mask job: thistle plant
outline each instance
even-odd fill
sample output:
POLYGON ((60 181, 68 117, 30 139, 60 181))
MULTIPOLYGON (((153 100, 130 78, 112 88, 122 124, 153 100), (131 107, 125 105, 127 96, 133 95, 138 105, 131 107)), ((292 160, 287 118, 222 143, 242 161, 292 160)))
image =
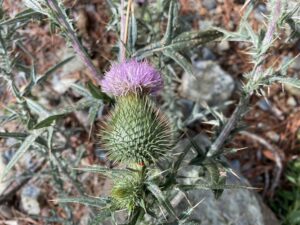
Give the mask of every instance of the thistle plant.
POLYGON ((105 127, 101 132, 104 132, 101 138, 106 148, 109 152, 109 156, 113 161, 128 163, 137 163, 148 164, 156 161, 167 154, 172 145, 172 140, 170 128, 166 118, 157 110, 148 95, 154 94, 162 88, 163 81, 159 73, 146 62, 139 62, 133 60, 114 65, 107 73, 102 81, 102 90, 108 94, 113 94, 117 99, 116 105, 112 113, 107 119, 105 127))
MULTIPOLYGON (((67 216, 63 217, 56 212, 54 218, 66 224, 74 224, 72 208, 68 203, 81 203, 89 206, 90 224, 101 224, 108 220, 117 225, 115 217, 119 210, 127 211, 122 224, 196 224, 201 222, 190 221, 190 216, 197 205, 191 205, 183 212, 177 212, 174 202, 174 194, 180 193, 185 196, 189 191, 197 189, 211 189, 217 199, 226 188, 246 188, 242 185, 227 184, 226 175, 232 170, 223 156, 237 149, 228 149, 223 147, 239 129, 239 123, 250 107, 250 100, 253 95, 267 96, 264 89, 274 83, 287 83, 300 88, 299 80, 287 76, 287 68, 293 61, 284 62, 276 68, 263 66, 273 43, 279 39, 279 32, 285 23, 292 24, 294 29, 298 21, 293 16, 296 11, 287 8, 286 1, 278 0, 269 0, 270 15, 266 19, 267 28, 262 28, 258 35, 247 21, 255 6, 255 1, 246 1, 244 8, 244 15, 236 32, 230 32, 220 28, 214 28, 203 31, 184 31, 180 30, 179 11, 179 1, 157 1, 151 5, 155 10, 144 9, 138 18, 132 0, 106 0, 113 14, 107 28, 120 33, 117 47, 119 53, 112 61, 116 61, 102 77, 100 70, 94 64, 76 34, 76 27, 69 11, 60 0, 24 0, 28 8, 13 18, 2 17, 0 24, 0 54, 2 61, 0 67, 1 75, 17 101, 0 119, 3 125, 15 120, 22 124, 24 132, 0 132, 0 138, 17 138, 19 147, 1 175, 3 180, 25 153, 29 152, 41 159, 36 167, 51 177, 51 181, 59 196, 58 202, 67 216), (253 68, 245 77, 240 92, 240 100, 231 116, 227 119, 214 109, 207 109, 203 115, 195 108, 189 121, 204 120, 208 114, 216 119, 210 122, 217 125, 212 130, 211 143, 207 146, 198 145, 192 136, 189 143, 175 155, 173 150, 175 145, 174 130, 181 135, 187 135, 189 122, 181 120, 178 115, 177 97, 173 87, 178 81, 177 71, 185 71, 193 76, 193 67, 188 57, 189 50, 215 40, 220 40, 222 37, 230 41, 238 41, 248 43, 249 54, 252 58, 253 68), (33 60, 31 65, 25 65, 14 52, 14 39, 18 39, 17 46, 27 54, 17 30, 36 20, 48 20, 54 30, 63 37, 89 70, 93 80, 84 84, 80 81, 70 87, 81 98, 76 104, 53 110, 47 110, 35 95, 34 88, 42 86, 52 73, 72 59, 65 59, 42 74, 37 74, 33 60), (88 110, 88 128, 91 132, 96 119, 101 120, 102 126, 97 132, 95 143, 107 151, 107 161, 114 162, 113 169, 98 165, 82 167, 80 162, 86 155, 85 149, 73 148, 68 133, 69 129, 63 132, 59 128, 64 117, 79 110, 88 110), (110 195, 91 197, 85 189, 85 184, 80 182, 79 178, 82 173, 98 173, 106 175, 114 183, 110 195), (196 166, 206 171, 205 175, 194 176, 195 182, 186 183, 187 177, 179 175, 179 171, 191 165, 196 166), (16 85, 14 71, 21 71, 27 74, 25 89, 16 85), (62 154, 70 148, 76 153, 75 160, 66 159, 62 154), (162 111, 156 106, 155 99, 159 95, 164 105, 162 111), (66 137, 63 145, 56 140, 57 135, 66 137), (67 183, 72 185, 76 193, 71 192, 65 187, 67 183), (186 154, 192 154, 192 159, 186 162, 186 154), (171 121, 167 114, 171 114, 175 119, 171 121), (161 27, 165 27, 164 33, 159 32, 161 27), (110 112, 106 114, 104 108, 110 112), (165 87, 169 92, 164 92, 165 87)), ((6 195, 0 197, 0 202, 4 202, 18 190, 13 190, 6 195)), ((21 174, 22 181, 28 182, 28 173, 21 174)), ((29 177, 40 176, 36 171, 29 174, 29 177)))

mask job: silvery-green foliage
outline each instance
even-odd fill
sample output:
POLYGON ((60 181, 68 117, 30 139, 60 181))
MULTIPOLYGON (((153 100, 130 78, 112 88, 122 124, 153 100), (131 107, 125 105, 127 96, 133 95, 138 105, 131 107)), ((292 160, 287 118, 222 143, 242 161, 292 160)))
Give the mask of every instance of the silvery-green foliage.
MULTIPOLYGON (((196 224, 197 222, 189 220, 189 216, 196 206, 192 206, 178 216, 172 204, 172 192, 176 191, 183 192, 195 189, 212 189, 217 199, 225 188, 248 188, 241 185, 226 184, 226 173, 232 172, 223 155, 235 149, 224 149, 223 144, 238 130, 240 120, 249 108, 250 97, 254 94, 264 94, 263 88, 275 83, 288 83, 300 88, 300 83, 298 79, 287 77, 287 69, 292 61, 285 62, 277 68, 263 68, 265 57, 275 41, 279 38, 280 28, 287 22, 293 31, 293 35, 297 35, 299 22, 299 6, 291 9, 286 6, 286 1, 269 0, 270 15, 266 19, 267 28, 263 27, 257 35, 250 26, 248 18, 255 5, 255 1, 249 1, 237 32, 231 32, 218 28, 201 32, 181 30, 179 20, 179 2, 171 0, 165 1, 160 0, 150 5, 151 9, 129 15, 128 41, 126 47, 127 58, 147 59, 157 66, 166 76, 166 93, 162 94, 166 107, 177 122, 171 126, 184 131, 197 119, 211 115, 215 118, 208 123, 215 125, 214 135, 209 146, 198 146, 191 137, 189 144, 174 157, 164 157, 173 145, 171 138, 169 124, 165 121, 149 99, 133 97, 132 96, 113 99, 104 93, 94 83, 88 83, 86 88, 80 84, 73 84, 72 89, 83 98, 75 104, 51 111, 44 108, 32 95, 32 90, 46 81, 54 71, 70 61, 69 58, 54 66, 43 74, 37 74, 33 59, 31 65, 24 66, 13 50, 14 44, 28 54, 17 31, 33 19, 47 19, 66 39, 94 76, 95 80, 99 79, 100 74, 77 37, 72 19, 67 13, 61 0, 23 0, 27 8, 13 18, 2 17, 0 23, 0 75, 17 100, 17 104, 9 107, 5 115, 0 118, 1 124, 16 120, 20 121, 26 131, 17 133, 1 132, 0 138, 15 138, 21 142, 18 149, 2 174, 2 179, 9 173, 23 154, 29 151, 48 161, 54 186, 61 195, 59 201, 67 216, 64 220, 65 224, 72 223, 72 211, 67 203, 79 203, 87 205, 92 209, 91 224, 99 224, 107 219, 114 221, 115 210, 124 209, 128 211, 127 224, 141 224, 149 215, 156 224, 196 224), (223 37, 230 41, 245 42, 249 44, 249 54, 252 58, 253 68, 245 77, 245 83, 241 92, 241 99, 232 116, 228 120, 214 108, 204 107, 203 112, 196 104, 192 116, 185 121, 181 121, 175 93, 174 83, 179 81, 174 68, 177 65, 192 75, 193 68, 185 53, 189 49, 223 37), (102 136, 105 145, 109 148, 112 159, 127 164, 126 169, 112 169, 100 167, 90 167, 73 170, 84 155, 80 150, 76 163, 64 158, 58 153, 69 147, 67 142, 62 148, 57 147, 54 136, 58 131, 56 123, 66 115, 78 110, 88 109, 89 125, 92 126, 97 114, 102 114, 104 105, 116 104, 107 121, 107 129, 102 136), (111 196, 103 198, 87 196, 83 186, 76 178, 80 172, 104 174, 112 179, 115 185, 111 196), (178 172, 183 168, 186 157, 193 149, 194 157, 187 164, 197 166, 205 172, 205 176, 199 176, 205 183, 184 184, 178 180, 186 177, 179 177, 178 172), (25 72, 27 84, 22 91, 15 82, 15 71, 25 72), (69 198, 65 189, 63 176, 75 187, 79 196, 69 198), (159 31, 163 17, 168 22, 163 35, 159 31), (94 210, 95 207, 102 210, 94 210)), ((106 0, 111 9, 112 18, 108 28, 117 32, 120 30, 120 2, 115 0, 106 0)), ((63 219, 56 214, 58 221, 63 219)))

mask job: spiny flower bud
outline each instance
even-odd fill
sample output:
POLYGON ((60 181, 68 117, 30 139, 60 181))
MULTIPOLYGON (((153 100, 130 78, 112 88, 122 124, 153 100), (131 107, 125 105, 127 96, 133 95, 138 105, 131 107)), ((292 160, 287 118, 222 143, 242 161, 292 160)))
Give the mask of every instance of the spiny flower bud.
POLYGON ((116 96, 122 96, 126 95, 130 93, 149 93, 153 94, 162 89, 163 85, 163 81, 158 71, 146 62, 139 62, 135 60, 131 60, 126 62, 118 64, 113 64, 110 70, 106 73, 104 78, 101 82, 102 89, 105 93, 110 94, 116 96))
POLYGON ((118 64, 112 65, 111 69, 106 73, 104 78, 101 83, 103 92, 114 95, 118 98, 114 109, 108 117, 101 136, 103 145, 108 151, 109 158, 115 161, 123 163, 137 163, 143 165, 153 163, 161 157, 166 155, 167 151, 172 147, 172 141, 170 127, 167 121, 155 107, 147 95, 155 93, 161 89, 163 85, 163 81, 159 72, 146 62, 139 62, 135 60, 131 60, 118 64))
POLYGON ((128 173, 121 175, 123 176, 118 176, 113 179, 113 186, 111 194, 112 200, 112 207, 118 209, 127 209, 130 213, 139 205, 143 191, 143 184, 142 179, 139 173, 135 172, 130 172, 132 173, 128 173))
POLYGON ((130 94, 117 99, 117 104, 106 122, 105 127, 101 136, 103 144, 108 151, 109 158, 118 162, 129 163, 135 163, 148 164, 157 161, 160 157, 165 156, 172 146, 172 140, 170 127, 167 121, 155 107, 148 97, 134 94, 130 94))

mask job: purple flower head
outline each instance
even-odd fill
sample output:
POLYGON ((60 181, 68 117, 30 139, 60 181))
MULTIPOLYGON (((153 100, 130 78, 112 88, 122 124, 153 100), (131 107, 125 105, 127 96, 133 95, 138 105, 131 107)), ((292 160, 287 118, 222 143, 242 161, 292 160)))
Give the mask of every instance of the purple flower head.
POLYGON ((105 93, 114 95, 115 96, 123 96, 129 93, 149 93, 154 94, 163 88, 163 81, 159 72, 149 64, 145 61, 139 62, 135 60, 130 60, 119 64, 113 64, 108 72, 107 71, 104 78, 101 82, 102 89, 105 93))

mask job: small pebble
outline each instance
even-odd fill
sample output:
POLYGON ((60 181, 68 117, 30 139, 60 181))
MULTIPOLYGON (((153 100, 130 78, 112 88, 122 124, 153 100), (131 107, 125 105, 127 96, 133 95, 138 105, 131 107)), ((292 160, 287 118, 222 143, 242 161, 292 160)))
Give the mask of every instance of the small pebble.
POLYGON ((277 133, 273 131, 270 131, 266 133, 266 136, 272 140, 272 141, 277 142, 281 139, 280 138, 279 134, 277 134, 277 133))
POLYGON ((256 7, 254 11, 254 15, 255 19, 259 21, 260 22, 266 21, 265 20, 265 15, 267 15, 268 11, 267 12, 267 8, 265 4, 258 4, 258 6, 256 7))
POLYGON ((265 111, 271 110, 271 106, 269 102, 265 99, 264 98, 258 101, 260 102, 257 103, 260 109, 264 110, 265 111))
POLYGON ((23 188, 21 194, 21 200, 20 204, 21 207, 27 214, 32 215, 39 215, 41 210, 40 205, 38 201, 38 199, 40 195, 40 189, 35 186, 27 186, 23 188))
POLYGON ((293 107, 297 106, 297 102, 293 96, 290 96, 287 101, 287 103, 288 105, 293 107))
POLYGON ((230 49, 229 41, 224 40, 220 42, 217 46, 219 51, 221 52, 226 51, 230 49))

